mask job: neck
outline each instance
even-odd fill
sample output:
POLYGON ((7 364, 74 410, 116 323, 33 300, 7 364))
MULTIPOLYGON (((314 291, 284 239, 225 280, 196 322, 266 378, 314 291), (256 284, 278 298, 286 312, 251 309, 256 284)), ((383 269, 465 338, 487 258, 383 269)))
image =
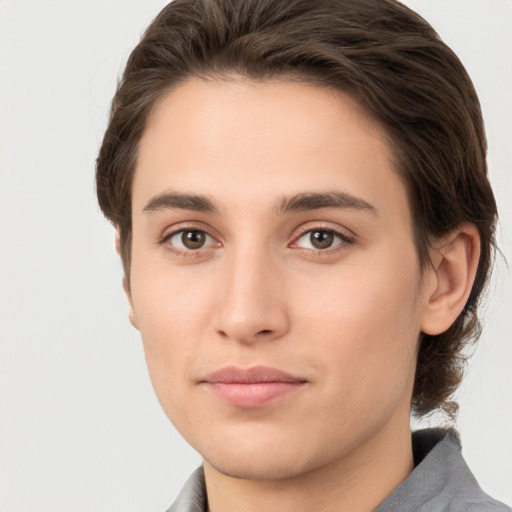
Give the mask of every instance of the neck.
POLYGON ((276 480, 246 480, 229 477, 219 472, 205 461, 204 465, 209 508, 209 512, 274 512, 309 512, 313 510, 322 510, 322 512, 369 512, 373 510, 407 478, 413 469, 413 458, 409 423, 398 430, 396 424, 387 426, 350 453, 340 459, 318 468, 291 478, 276 480))

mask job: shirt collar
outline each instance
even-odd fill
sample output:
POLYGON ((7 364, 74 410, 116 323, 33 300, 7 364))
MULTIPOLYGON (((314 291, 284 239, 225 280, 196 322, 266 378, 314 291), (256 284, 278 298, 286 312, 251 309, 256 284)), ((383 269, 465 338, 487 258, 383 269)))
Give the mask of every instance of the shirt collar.
MULTIPOLYGON (((482 491, 462 456, 460 442, 457 434, 454 430, 426 429, 412 433, 413 452, 416 467, 408 478, 398 487, 391 494, 374 512, 410 512, 442 510, 459 511, 468 510, 467 504, 476 505, 471 510, 483 510, 497 512, 511 512, 510 508, 494 500, 482 491)), ((166 512, 205 512, 207 508, 206 488, 203 469, 201 466, 192 474, 174 503, 166 512)))

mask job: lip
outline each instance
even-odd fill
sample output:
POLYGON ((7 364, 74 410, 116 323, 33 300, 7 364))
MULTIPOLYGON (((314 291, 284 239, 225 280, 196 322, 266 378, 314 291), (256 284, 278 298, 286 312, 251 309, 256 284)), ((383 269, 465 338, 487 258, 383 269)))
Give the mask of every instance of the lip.
POLYGON ((213 372, 201 380, 202 384, 213 394, 229 405, 244 408, 260 408, 299 391, 307 382, 304 378, 297 377, 275 368, 260 366, 245 369, 233 366, 229 366, 213 372))

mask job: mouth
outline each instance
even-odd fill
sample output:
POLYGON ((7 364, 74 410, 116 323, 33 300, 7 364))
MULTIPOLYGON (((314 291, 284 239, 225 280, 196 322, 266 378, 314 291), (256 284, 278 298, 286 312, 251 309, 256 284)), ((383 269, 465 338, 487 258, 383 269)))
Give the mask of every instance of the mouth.
POLYGON ((297 392, 308 383, 305 379, 296 377, 278 369, 260 366, 245 369, 232 366, 220 369, 206 376, 200 383, 206 387, 208 391, 227 404, 242 408, 257 408, 262 407, 297 392))

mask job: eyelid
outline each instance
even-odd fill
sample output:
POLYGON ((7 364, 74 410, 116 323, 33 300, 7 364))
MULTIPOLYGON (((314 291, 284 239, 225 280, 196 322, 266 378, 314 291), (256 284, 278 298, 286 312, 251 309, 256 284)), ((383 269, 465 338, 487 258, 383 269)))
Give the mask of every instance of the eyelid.
POLYGON ((346 247, 346 245, 352 245, 356 240, 356 235, 350 230, 346 228, 336 227, 326 223, 319 222, 315 223, 313 222, 305 225, 300 228, 298 233, 293 236, 293 239, 290 245, 293 248, 304 249, 302 250, 313 252, 320 254, 321 253, 326 254, 340 250, 346 247), (305 235, 315 231, 324 231, 332 233, 341 240, 339 243, 325 249, 309 248, 304 248, 297 245, 298 240, 305 235))
MULTIPOLYGON (((222 246, 221 237, 209 226, 205 226, 201 221, 184 221, 168 227, 159 238, 157 244, 166 246, 171 251, 178 255, 191 257, 198 256, 206 251, 222 246), (169 240, 174 236, 185 231, 200 231, 205 233, 214 242, 197 249, 182 249, 169 243, 169 240)), ((343 249, 352 244, 357 240, 357 236, 349 229, 338 225, 334 226, 329 223, 318 221, 319 222, 312 221, 300 227, 296 233, 292 235, 292 242, 287 246, 296 249, 301 249, 310 253, 325 254, 336 252, 343 249), (330 247, 324 249, 310 248, 303 248, 297 245, 298 240, 305 235, 315 230, 331 232, 342 241, 330 247)))
POLYGON ((159 235, 159 241, 162 241, 177 233, 181 231, 201 231, 205 233, 216 240, 220 240, 220 235, 210 226, 201 221, 189 220, 185 221, 177 222, 175 224, 169 225, 161 231, 162 235, 159 235))
POLYGON ((164 246, 169 250, 177 255, 193 257, 198 256, 206 250, 221 246, 222 244, 219 240, 220 237, 215 234, 212 234, 212 229, 200 222, 191 222, 189 221, 176 224, 166 229, 157 241, 158 244, 164 246), (197 249, 190 249, 177 247, 170 243, 171 238, 178 234, 187 231, 198 231, 202 232, 214 242, 197 249))
POLYGON ((206 249, 211 245, 214 240, 209 234, 201 230, 181 229, 169 235, 167 238, 168 241, 180 236, 183 237, 183 234, 189 232, 197 232, 205 234, 205 244, 195 249, 184 247, 180 247, 174 243, 172 245, 179 250, 185 252, 196 252, 202 249, 206 249))
POLYGON ((329 231, 339 235, 343 238, 349 240, 354 240, 358 237, 353 231, 346 227, 324 221, 310 221, 300 226, 292 236, 294 240, 298 238, 308 232, 317 230, 322 231, 329 231))

